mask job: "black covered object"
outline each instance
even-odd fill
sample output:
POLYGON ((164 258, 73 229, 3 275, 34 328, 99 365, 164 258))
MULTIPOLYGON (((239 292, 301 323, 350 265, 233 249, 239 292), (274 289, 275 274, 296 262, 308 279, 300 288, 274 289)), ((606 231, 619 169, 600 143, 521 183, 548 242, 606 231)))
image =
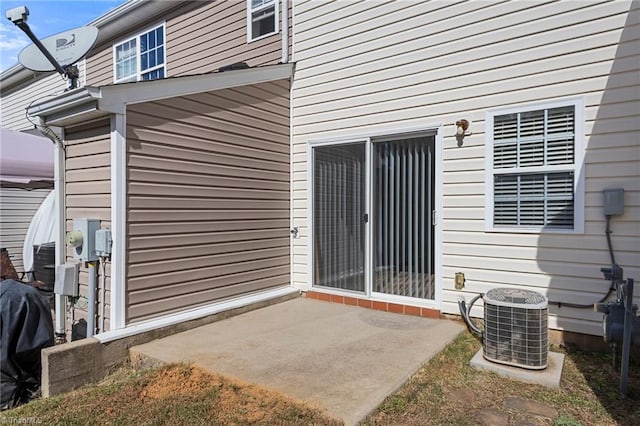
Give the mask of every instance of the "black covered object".
POLYGON ((50 243, 45 243, 33 246, 33 279, 42 282, 42 285, 36 286, 42 290, 53 292, 55 279, 55 242, 50 243))
POLYGON ((0 409, 7 409, 29 400, 40 388, 41 370, 41 362, 40 349, 54 345, 53 328, 51 313, 47 301, 35 288, 13 280, 3 280, 0 285, 0 409))

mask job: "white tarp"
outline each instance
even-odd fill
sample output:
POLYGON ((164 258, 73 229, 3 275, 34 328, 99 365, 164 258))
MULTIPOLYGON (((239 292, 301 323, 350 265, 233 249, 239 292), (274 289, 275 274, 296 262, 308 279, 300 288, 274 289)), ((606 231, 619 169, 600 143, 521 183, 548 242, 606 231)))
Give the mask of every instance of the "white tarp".
POLYGON ((33 264, 33 246, 36 245, 55 241, 55 195, 53 190, 44 200, 33 217, 24 240, 23 253, 23 262, 25 271, 31 271, 33 264))
POLYGON ((14 131, 2 128, 0 135, 0 180, 4 181, 22 183, 27 183, 31 181, 52 181, 54 176, 54 145, 51 140, 43 136, 38 136, 26 133, 14 131))

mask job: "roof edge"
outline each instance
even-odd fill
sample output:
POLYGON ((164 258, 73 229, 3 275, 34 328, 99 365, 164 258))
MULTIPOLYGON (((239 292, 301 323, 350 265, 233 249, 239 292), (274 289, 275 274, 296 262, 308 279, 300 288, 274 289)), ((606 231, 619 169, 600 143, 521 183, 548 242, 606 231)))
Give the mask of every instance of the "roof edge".
MULTIPOLYGON (((99 30, 111 25, 115 25, 111 32, 119 33, 127 30, 128 26, 121 25, 117 25, 118 19, 137 9, 153 11, 156 4, 162 5, 160 11, 156 10, 157 13, 164 13, 165 11, 177 6, 180 2, 171 2, 156 0, 129 0, 86 24, 98 27, 99 30)), ((0 74, 0 81, 4 87, 12 86, 29 78, 43 73, 30 70, 17 63, 0 74)), ((96 47, 101 41, 100 32, 97 40, 96 47)))

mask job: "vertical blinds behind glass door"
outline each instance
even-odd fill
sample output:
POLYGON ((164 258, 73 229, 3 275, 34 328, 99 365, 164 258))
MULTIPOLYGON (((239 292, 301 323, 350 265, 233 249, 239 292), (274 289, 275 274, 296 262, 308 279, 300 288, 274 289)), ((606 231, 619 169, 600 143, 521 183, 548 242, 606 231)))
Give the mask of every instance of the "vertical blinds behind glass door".
POLYGON ((426 299, 435 299, 434 272, 434 235, 432 219, 432 212, 434 208, 434 151, 433 137, 423 137, 375 143, 374 168, 374 230, 375 264, 373 291, 402 296, 426 299))
POLYGON ((365 288, 365 224, 364 219, 365 211, 365 144, 357 144, 316 147, 313 152, 314 166, 314 205, 313 209, 314 239, 314 285, 364 292, 365 288))

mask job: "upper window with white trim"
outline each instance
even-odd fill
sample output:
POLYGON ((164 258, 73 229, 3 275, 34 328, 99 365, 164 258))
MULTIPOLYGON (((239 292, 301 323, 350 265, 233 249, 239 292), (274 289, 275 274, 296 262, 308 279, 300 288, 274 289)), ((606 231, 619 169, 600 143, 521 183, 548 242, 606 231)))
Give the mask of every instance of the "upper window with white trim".
POLYGON ((165 38, 164 23, 152 29, 144 32, 123 42, 114 45, 114 78, 116 83, 134 81, 159 79, 165 77, 165 38))
POLYGON ((581 173, 582 156, 581 151, 581 109, 578 100, 541 106, 518 108, 510 110, 493 111, 487 114, 487 204, 487 219, 494 229, 536 229, 581 231, 583 212, 581 173))
POLYGON ((247 0, 247 41, 249 42, 274 34, 278 33, 278 16, 279 12, 278 7, 279 0, 247 0))

